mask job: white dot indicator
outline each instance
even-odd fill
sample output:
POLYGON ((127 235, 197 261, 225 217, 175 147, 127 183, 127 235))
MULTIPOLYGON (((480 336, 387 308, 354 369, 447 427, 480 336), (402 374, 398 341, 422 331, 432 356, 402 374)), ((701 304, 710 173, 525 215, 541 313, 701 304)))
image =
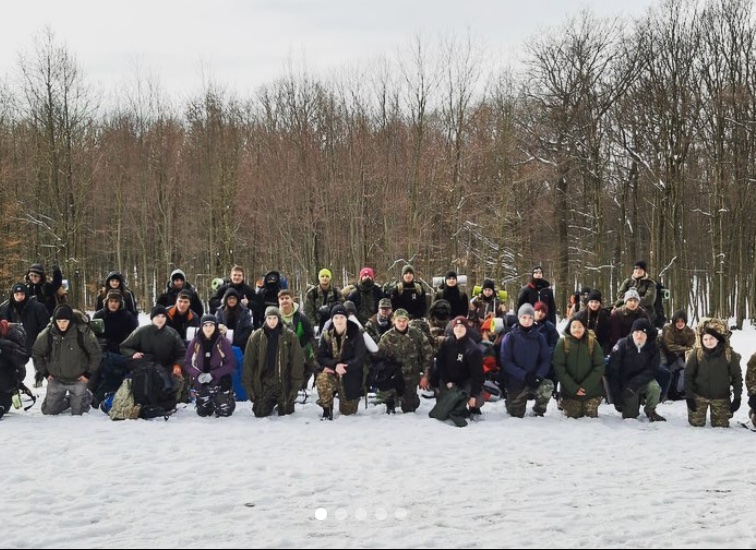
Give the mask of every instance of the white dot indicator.
POLYGON ((397 508, 394 514, 396 519, 401 520, 403 520, 407 518, 408 514, 407 510, 402 508, 397 508))
POLYGON ((366 510, 362 508, 358 508, 355 513, 355 518, 360 521, 363 521, 367 519, 368 514, 366 510))
POLYGON ((346 510, 342 508, 338 508, 337 510, 336 508, 335 515, 336 519, 341 520, 347 519, 348 513, 346 510))
POLYGON ((388 516, 388 514, 387 510, 382 508, 378 508, 375 513, 375 518, 380 521, 386 520, 388 516))
POLYGON ((326 519, 328 514, 326 509, 324 508, 317 508, 315 512, 315 518, 318 520, 322 521, 326 519))

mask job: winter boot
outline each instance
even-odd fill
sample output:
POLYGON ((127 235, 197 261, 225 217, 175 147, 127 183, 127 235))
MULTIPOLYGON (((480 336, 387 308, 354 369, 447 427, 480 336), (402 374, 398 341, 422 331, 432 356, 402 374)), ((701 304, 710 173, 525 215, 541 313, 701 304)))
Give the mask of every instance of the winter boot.
POLYGON ((4 415, 6 410, 4 406, 0 405, 0 417, 1 419, 4 415))
POLYGON ((395 414, 396 412, 396 405, 394 399, 392 398, 394 397, 390 398, 385 401, 386 409, 386 414, 395 414))
POLYGON ((333 411, 331 407, 323 407, 323 415, 321 419, 322 420, 333 420, 333 411))
POLYGON ((663 417, 657 413, 655 409, 650 409, 647 413, 650 422, 653 422, 666 421, 666 418, 663 417))
POLYGON ((474 418, 479 416, 483 414, 480 407, 469 407, 469 410, 470 418, 474 418))

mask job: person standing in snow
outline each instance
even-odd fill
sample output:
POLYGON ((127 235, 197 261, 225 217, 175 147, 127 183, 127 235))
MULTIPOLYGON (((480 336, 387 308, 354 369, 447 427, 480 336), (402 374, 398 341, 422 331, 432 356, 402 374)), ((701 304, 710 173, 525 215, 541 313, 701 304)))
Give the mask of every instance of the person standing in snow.
POLYGON ((518 297, 517 304, 518 311, 521 306, 526 303, 535 306, 536 302, 541 301, 545 303, 548 308, 548 320, 557 325, 556 312, 556 305, 553 290, 550 283, 543 278, 543 268, 539 265, 534 267, 531 273, 531 278, 528 284, 523 286, 518 297))
POLYGON ((171 273, 169 282, 167 284, 165 292, 158 297, 156 304, 168 308, 172 306, 176 303, 179 293, 183 290, 189 290, 192 294, 190 305, 191 310, 200 317, 204 314, 204 307, 195 289, 186 279, 185 273, 180 269, 176 269, 171 273))

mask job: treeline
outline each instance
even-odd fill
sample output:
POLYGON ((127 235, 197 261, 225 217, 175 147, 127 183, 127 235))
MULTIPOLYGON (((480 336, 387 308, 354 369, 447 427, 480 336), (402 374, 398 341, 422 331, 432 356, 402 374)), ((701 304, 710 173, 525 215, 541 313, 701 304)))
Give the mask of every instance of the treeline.
POLYGON ((562 305, 576 287, 591 286, 613 295, 638 258, 647 259, 650 273, 673 291, 668 310, 684 307, 710 315, 735 315, 740 323, 754 313, 756 226, 756 28, 751 0, 666 0, 638 20, 601 20, 586 11, 523 44, 521 69, 490 68, 490 55, 471 38, 418 39, 403 53, 378 65, 346 70, 327 81, 296 70, 242 98, 213 83, 178 105, 152 80, 137 77, 106 102, 92 90, 72 54, 47 30, 0 88, 0 284, 7 290, 32 262, 59 263, 72 284, 71 295, 77 304, 92 307, 97 286, 110 269, 122 270, 145 306, 159 294, 173 268, 180 267, 202 292, 236 262, 255 278, 271 268, 286 273, 295 288, 304 288, 324 265, 333 270, 338 285, 353 279, 363 265, 373 266, 380 281, 397 278, 405 260, 427 281, 451 268, 479 282, 487 275, 515 295, 536 263, 542 265, 562 305))

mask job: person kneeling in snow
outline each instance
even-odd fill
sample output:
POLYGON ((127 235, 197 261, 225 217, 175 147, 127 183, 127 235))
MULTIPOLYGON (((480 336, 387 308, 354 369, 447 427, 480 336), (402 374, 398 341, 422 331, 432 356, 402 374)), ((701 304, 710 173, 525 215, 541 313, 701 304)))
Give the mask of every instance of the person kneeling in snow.
POLYGON ((428 415, 439 420, 450 420, 459 428, 467 425, 465 418, 473 414, 480 414, 480 408, 483 404, 483 361, 481 348, 468 336, 467 322, 465 316, 458 316, 452 320, 453 335, 448 337, 441 346, 437 355, 437 367, 431 384, 440 390, 436 405, 428 415))
POLYGON ((656 332, 647 319, 635 319, 631 327, 631 334, 619 340, 611 351, 608 373, 612 395, 617 411, 621 412, 624 419, 638 417, 641 401, 645 399, 644 411, 651 422, 667 420, 655 411, 660 401, 661 387, 654 377, 660 361, 660 354, 656 341, 656 332))
POLYGON ((711 408, 711 426, 729 428, 729 420, 740 407, 743 384, 740 363, 741 357, 730 348, 725 336, 712 327, 706 327, 701 338, 701 344, 696 346, 687 358, 685 369, 685 391, 689 422, 692 427, 705 427, 707 410, 711 408), (730 398, 731 387, 733 395, 732 402, 730 398))
POLYGON ((579 418, 586 416, 593 418, 598 417, 598 408, 602 399, 603 388, 602 379, 605 369, 603 351, 595 336, 587 330, 582 319, 576 316, 571 319, 564 331, 564 336, 558 341, 553 353, 553 365, 557 378, 561 385, 562 407, 566 417, 579 418))
POLYGON ((184 361, 185 372, 193 379, 194 386, 197 391, 196 408, 198 416, 205 417, 215 414, 216 417, 229 417, 235 409, 235 402, 232 387, 231 375, 235 367, 235 357, 230 343, 220 332, 217 319, 213 315, 205 314, 201 320, 201 329, 189 344, 184 361))

